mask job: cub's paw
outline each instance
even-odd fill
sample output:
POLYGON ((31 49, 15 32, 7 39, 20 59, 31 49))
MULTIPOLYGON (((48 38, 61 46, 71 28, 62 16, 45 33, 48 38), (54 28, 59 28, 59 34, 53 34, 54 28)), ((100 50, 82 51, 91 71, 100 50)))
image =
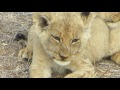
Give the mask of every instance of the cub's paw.
POLYGON ((31 51, 26 47, 22 49, 19 51, 18 58, 18 60, 22 60, 29 61, 29 63, 32 59, 32 51, 31 51))
POLYGON ((111 56, 111 60, 112 60, 119 65, 120 65, 120 52, 117 53, 111 56))
POLYGON ((73 73, 69 74, 66 76, 64 77, 67 78, 95 78, 96 77, 96 73, 94 72, 93 72, 85 71, 87 72, 81 71, 78 73, 73 73))

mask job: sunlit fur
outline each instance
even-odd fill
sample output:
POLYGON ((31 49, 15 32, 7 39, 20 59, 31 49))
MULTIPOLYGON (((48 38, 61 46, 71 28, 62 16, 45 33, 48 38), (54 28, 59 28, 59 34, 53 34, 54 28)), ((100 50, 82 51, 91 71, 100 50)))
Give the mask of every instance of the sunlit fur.
POLYGON ((105 21, 111 30, 112 29, 113 29, 119 26, 118 23, 120 20, 120 12, 97 12, 98 17, 99 17, 105 21))
MULTIPOLYGON (((98 17, 95 17, 96 13, 91 12, 90 15, 86 16, 80 12, 42 12, 40 13, 38 12, 33 14, 33 26, 32 26, 28 36, 28 44, 26 48, 22 50, 23 53, 19 54, 21 55, 23 59, 26 53, 23 52, 25 52, 29 53, 33 52, 33 56, 29 56, 29 58, 32 58, 32 63, 30 67, 30 77, 33 78, 46 78, 51 77, 52 72, 55 71, 59 71, 57 72, 62 73, 67 69, 68 69, 72 71, 72 73, 65 76, 65 78, 86 78, 95 77, 96 73, 93 64, 94 63, 99 61, 104 57, 112 55, 116 53, 120 50, 120 39, 118 39, 120 32, 119 27, 115 28, 114 30, 110 31, 104 20, 98 17), (39 18, 43 17, 48 22, 48 26, 44 27, 41 27, 42 20, 39 18), (79 40, 74 40, 74 39, 78 39, 79 40), (77 42, 72 42, 75 41, 77 42)), ((117 59, 113 58, 111 58, 115 61, 117 59)))

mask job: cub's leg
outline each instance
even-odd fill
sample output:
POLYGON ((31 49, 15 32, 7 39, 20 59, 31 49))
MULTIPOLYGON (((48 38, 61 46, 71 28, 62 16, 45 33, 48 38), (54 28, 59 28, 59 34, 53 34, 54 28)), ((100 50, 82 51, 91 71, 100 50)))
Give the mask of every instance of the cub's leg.
POLYGON ((36 61, 34 58, 30 66, 29 71, 29 78, 51 78, 51 69, 47 63, 46 65, 46 61, 37 59, 38 58, 36 55, 36 61), (47 67, 47 65, 48 65, 48 66, 47 67))
MULTIPOLYGON (((73 63, 72 68, 72 69, 76 70, 72 72, 74 73, 69 74, 66 76, 64 77, 67 78, 95 78, 96 76, 95 68, 94 67, 90 61, 89 60, 90 59, 85 60, 81 61, 83 62, 79 62, 73 63), (79 64, 78 65, 78 63, 79 63, 79 64), (73 69, 73 67, 74 67, 74 68, 73 69)), ((80 61, 80 60, 79 59, 79 61, 80 61)))
POLYGON ((115 63, 120 64, 120 52, 116 53, 115 54, 111 56, 111 61, 112 59, 115 63))
POLYGON ((120 37, 119 39, 120 33, 120 22, 117 23, 119 23, 117 27, 112 29, 111 31, 110 29, 110 44, 111 54, 114 53, 111 57, 111 60, 115 61, 117 64, 120 64, 120 37))
POLYGON ((50 57, 48 57, 48 56, 44 50, 41 44, 42 43, 40 43, 38 38, 36 38, 35 41, 33 49, 33 55, 32 62, 29 69, 30 76, 28 77, 33 78, 50 78, 51 76, 51 61, 52 61, 50 57))
POLYGON ((32 26, 31 27, 31 28, 28 33, 28 35, 27 46, 19 51, 18 58, 20 60, 28 60, 28 61, 32 59, 33 51, 34 38, 36 34, 34 29, 34 25, 32 26))

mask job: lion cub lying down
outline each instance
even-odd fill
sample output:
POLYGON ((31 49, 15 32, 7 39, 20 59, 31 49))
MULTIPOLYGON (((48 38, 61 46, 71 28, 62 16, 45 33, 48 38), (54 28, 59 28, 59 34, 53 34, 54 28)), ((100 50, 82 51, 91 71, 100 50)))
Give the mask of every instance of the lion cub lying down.
POLYGON ((114 23, 120 21, 120 12, 97 12, 98 16, 100 17, 104 20, 108 22, 113 22, 114 23))
POLYGON ((32 57, 32 62, 29 69, 30 73, 30 78, 50 78, 52 74, 53 71, 56 71, 60 73, 63 73, 68 69, 72 71, 73 72, 65 76, 65 78, 91 78, 96 76, 95 68, 94 67, 93 63, 96 62, 100 61, 103 57, 107 57, 108 56, 113 55, 112 58, 116 63, 120 64, 120 56, 118 52, 120 51, 120 40, 119 35, 120 37, 120 32, 119 28, 116 28, 110 32, 108 27, 104 21, 100 18, 95 16, 97 15, 92 12, 91 13, 85 12, 44 12, 40 13, 38 12, 33 14, 33 26, 32 26, 28 36, 28 43, 27 47, 21 50, 20 49, 19 58, 22 59, 26 58, 31 59, 32 57))
POLYGON ((97 12, 98 16, 106 22, 110 29, 116 28, 119 24, 118 21, 120 21, 120 12, 97 12))

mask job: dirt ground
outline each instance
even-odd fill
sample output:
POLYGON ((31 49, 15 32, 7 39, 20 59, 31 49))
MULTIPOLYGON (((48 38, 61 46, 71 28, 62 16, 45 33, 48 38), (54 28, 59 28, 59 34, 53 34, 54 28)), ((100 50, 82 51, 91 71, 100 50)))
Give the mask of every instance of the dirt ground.
MULTIPOLYGON (((28 70, 29 66, 28 62, 24 61, 18 61, 17 57, 18 51, 22 46, 20 42, 14 41, 14 39, 17 33, 21 31, 22 32, 26 32, 30 27, 32 25, 31 12, 0 12, 0 78, 28 78, 29 73, 28 70)), ((120 66, 115 64, 115 63, 109 60, 102 60, 101 62, 97 63, 95 67, 97 72, 98 72, 97 78, 120 78, 120 66)), ((24 40, 23 43, 25 43, 24 40)))

